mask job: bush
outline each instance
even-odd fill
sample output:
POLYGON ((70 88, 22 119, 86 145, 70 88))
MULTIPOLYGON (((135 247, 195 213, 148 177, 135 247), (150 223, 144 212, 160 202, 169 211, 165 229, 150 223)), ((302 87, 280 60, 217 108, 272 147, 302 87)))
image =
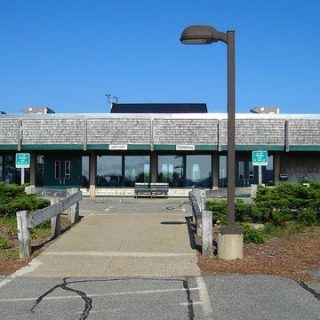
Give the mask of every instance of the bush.
POLYGON ((307 187, 300 184, 279 184, 272 188, 268 188, 261 186, 258 187, 257 196, 255 201, 257 209, 253 209, 253 213, 259 214, 263 222, 270 222, 274 224, 280 225, 287 221, 296 221, 310 225, 320 222, 320 183, 310 183, 310 187, 307 187), (310 209, 311 211, 303 212, 310 209))
MULTIPOLYGON (((253 204, 251 203, 245 202, 242 200, 237 199, 235 205, 235 215, 236 221, 241 222, 259 222, 255 220, 257 219, 253 219, 252 211, 253 209, 253 204)), ((220 221, 221 223, 225 223, 226 221, 227 205, 227 201, 225 200, 214 200, 216 201, 211 201, 207 202, 206 207, 206 209, 212 211, 213 223, 220 221)))
POLYGON ((253 208, 253 204, 251 203, 245 202, 242 200, 237 199, 235 205, 235 217, 237 221, 242 222, 259 222, 254 220, 252 212, 253 208))
POLYGON ((225 224, 226 222, 227 202, 224 200, 220 200, 216 201, 208 201, 206 204, 206 209, 213 212, 212 213, 213 224, 217 223, 217 221, 222 222, 220 223, 225 224))
MULTIPOLYGON (((235 217, 237 222, 241 223, 245 222, 258 223, 270 223, 277 226, 283 226, 288 222, 295 222, 309 226, 309 225, 320 224, 320 183, 310 182, 309 187, 304 186, 300 184, 279 184, 272 188, 258 186, 256 199, 254 203, 245 202, 241 200, 237 200, 235 204, 235 217)), ((212 211, 213 223, 219 221, 223 224, 226 223, 227 200, 215 200, 207 202, 206 209, 212 211)))
POLYGON ((297 217, 296 219, 298 222, 307 226, 313 225, 317 223, 317 213, 314 209, 310 208, 305 208, 307 209, 300 209, 297 215, 297 217))
POLYGON ((14 184, 10 185, 0 182, 0 216, 7 216, 14 215, 18 211, 24 210, 33 211, 46 207, 51 203, 43 198, 38 197, 34 194, 26 194, 24 191, 24 186, 16 185, 14 184))
POLYGON ((244 224, 243 227, 243 232, 244 242, 247 243, 254 243, 261 244, 265 242, 265 237, 263 231, 261 230, 256 229, 250 225, 244 224))

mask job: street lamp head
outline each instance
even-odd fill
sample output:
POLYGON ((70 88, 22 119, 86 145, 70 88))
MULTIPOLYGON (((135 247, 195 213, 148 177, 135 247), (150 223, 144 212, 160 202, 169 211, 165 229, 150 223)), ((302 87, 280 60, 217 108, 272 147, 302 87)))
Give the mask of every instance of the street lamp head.
POLYGON ((220 41, 227 43, 227 38, 226 34, 218 31, 214 28, 210 26, 193 25, 185 28, 181 35, 180 40, 183 44, 209 44, 220 41))

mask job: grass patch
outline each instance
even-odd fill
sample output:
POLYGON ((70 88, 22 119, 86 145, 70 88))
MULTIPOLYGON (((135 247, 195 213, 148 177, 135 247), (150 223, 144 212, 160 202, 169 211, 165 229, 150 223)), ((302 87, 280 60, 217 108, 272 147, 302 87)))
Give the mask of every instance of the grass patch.
POLYGON ((1 250, 6 249, 8 249, 12 247, 11 243, 1 237, 0 238, 0 248, 1 250))
POLYGON ((263 244, 265 241, 265 234, 263 230, 257 229, 249 225, 245 224, 243 226, 243 238, 245 243, 252 243, 263 244))
POLYGON ((0 252, 1 256, 9 259, 15 260, 20 259, 19 252, 19 250, 15 248, 10 248, 12 249, 3 250, 0 252))
POLYGON ((0 217, 0 228, 6 229, 5 230, 5 232, 11 237, 17 237, 17 224, 16 217, 14 216, 2 216, 4 217, 0 217))
POLYGON ((51 236, 51 227, 50 220, 45 222, 44 222, 34 228, 31 229, 30 232, 31 239, 34 240, 47 238, 51 236))

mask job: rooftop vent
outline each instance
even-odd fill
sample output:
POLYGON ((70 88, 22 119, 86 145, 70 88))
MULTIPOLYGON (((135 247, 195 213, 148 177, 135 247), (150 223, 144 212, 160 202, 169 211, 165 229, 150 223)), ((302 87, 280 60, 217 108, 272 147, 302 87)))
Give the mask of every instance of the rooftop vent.
POLYGON ((262 114, 278 114, 280 113, 280 109, 277 107, 255 107, 250 110, 251 113, 262 114))
POLYGON ((23 113, 30 114, 49 114, 56 113, 53 110, 47 107, 27 107, 22 110, 23 113))

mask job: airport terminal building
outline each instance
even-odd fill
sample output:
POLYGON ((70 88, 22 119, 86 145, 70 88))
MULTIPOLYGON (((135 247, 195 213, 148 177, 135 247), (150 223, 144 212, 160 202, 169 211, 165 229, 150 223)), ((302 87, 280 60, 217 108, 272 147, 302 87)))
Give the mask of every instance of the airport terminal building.
MULTIPOLYGON (((55 188, 64 188, 77 187, 92 197, 102 195, 124 195, 133 196, 135 182, 165 182, 169 184, 169 196, 186 195, 192 186, 214 189, 227 187, 227 114, 215 113, 207 113, 206 104, 113 104, 111 113, 62 114, 54 113, 49 108, 28 108, 27 113, 15 114, 0 114, 0 180, 10 183, 20 183, 20 169, 15 168, 15 154, 23 152, 31 155, 30 169, 26 169, 26 182, 38 187, 55 188)), ((262 168, 262 182, 271 185, 280 181, 299 182, 305 177, 320 182, 320 115, 296 115, 261 113, 236 114, 236 187, 247 187, 258 182, 258 167, 252 165, 252 150, 268 150, 268 165, 262 168)))

